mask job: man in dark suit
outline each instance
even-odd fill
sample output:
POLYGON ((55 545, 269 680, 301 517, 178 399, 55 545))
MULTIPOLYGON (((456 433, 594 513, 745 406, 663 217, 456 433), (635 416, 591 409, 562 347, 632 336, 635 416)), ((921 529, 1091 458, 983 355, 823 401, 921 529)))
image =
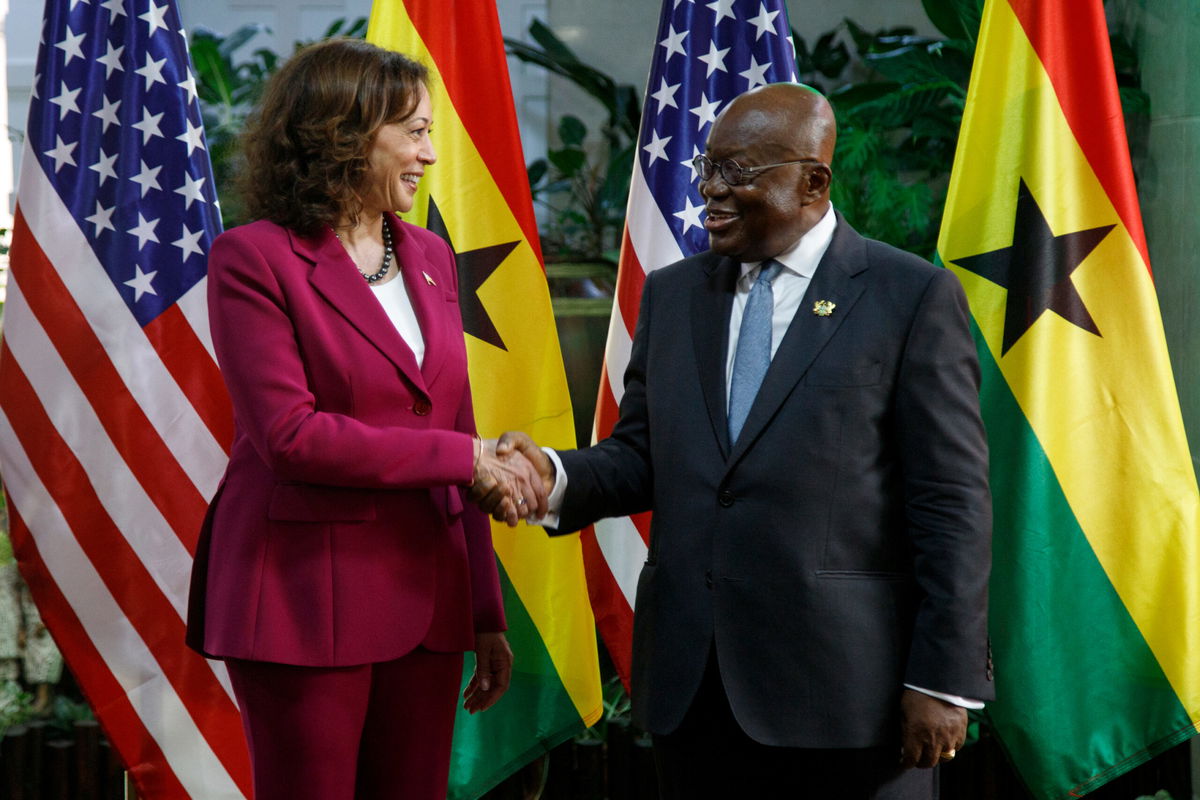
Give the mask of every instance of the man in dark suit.
POLYGON ((585 450, 543 453, 520 433, 503 440, 538 462, 559 510, 557 532, 574 531, 601 517, 654 510, 648 557, 637 588, 632 682, 633 720, 654 735, 662 792, 667 797, 935 798, 937 771, 926 769, 953 757, 965 738, 966 710, 992 695, 985 615, 991 525, 986 444, 978 406, 979 375, 965 298, 955 275, 886 245, 859 236, 829 205, 835 122, 827 101, 805 86, 777 83, 737 97, 717 119, 698 164, 712 250, 650 273, 645 281, 618 424, 609 438, 585 450))

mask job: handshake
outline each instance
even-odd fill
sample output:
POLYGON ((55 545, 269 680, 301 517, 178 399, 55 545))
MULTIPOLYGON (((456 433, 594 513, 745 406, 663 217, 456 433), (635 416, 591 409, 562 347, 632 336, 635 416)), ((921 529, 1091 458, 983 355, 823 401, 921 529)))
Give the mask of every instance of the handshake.
POLYGON ((468 498, 496 520, 514 527, 522 519, 542 519, 549 511, 547 499, 555 483, 555 469, 553 463, 528 435, 520 432, 506 432, 497 440, 477 440, 472 483, 469 488, 468 498))

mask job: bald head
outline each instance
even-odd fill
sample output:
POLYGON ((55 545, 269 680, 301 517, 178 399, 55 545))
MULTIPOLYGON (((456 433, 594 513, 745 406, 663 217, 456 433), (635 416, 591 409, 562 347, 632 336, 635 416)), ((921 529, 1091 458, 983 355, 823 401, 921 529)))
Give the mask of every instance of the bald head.
POLYGON ((832 108, 822 95, 800 84, 771 84, 736 97, 715 120, 706 143, 706 155, 713 167, 709 178, 700 182, 699 189, 706 202, 706 228, 713 251, 748 262, 772 258, 792 246, 828 212, 831 167, 836 139, 836 125, 832 108), (730 171, 728 161, 740 169, 730 171))
POLYGON ((794 151, 797 157, 814 158, 828 165, 832 163, 836 141, 836 122, 832 108, 824 96, 806 85, 795 83, 776 83, 757 88, 735 98, 716 119, 712 131, 713 135, 723 124, 735 124, 755 129, 755 138, 765 145, 794 151))

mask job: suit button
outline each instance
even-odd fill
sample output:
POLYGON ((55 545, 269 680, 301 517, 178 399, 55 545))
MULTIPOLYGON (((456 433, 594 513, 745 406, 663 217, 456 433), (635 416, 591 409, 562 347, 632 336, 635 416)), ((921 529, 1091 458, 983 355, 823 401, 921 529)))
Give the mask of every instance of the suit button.
POLYGON ((420 416, 424 416, 429 414, 432 408, 431 404, 425 400, 417 400, 414 404, 412 409, 415 414, 420 416))
POLYGON ((713 579, 711 570, 705 572, 705 581, 707 588, 712 589, 713 587, 713 579))
POLYGON ((727 508, 733 505, 735 500, 734 494, 728 490, 722 490, 718 496, 718 501, 721 506, 727 508))

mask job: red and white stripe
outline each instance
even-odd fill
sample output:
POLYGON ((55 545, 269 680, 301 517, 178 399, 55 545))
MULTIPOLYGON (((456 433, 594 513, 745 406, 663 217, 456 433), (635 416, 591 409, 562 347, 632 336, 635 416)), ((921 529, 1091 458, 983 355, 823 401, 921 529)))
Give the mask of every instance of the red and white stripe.
POLYGON ((223 666, 204 659, 183 644, 191 559, 203 514, 223 471, 232 434, 231 411, 212 352, 202 280, 183 300, 144 328, 138 325, 30 149, 23 156, 0 360, 0 469, 8 495, 14 551, 44 618, 143 798, 249 798, 249 766, 239 717, 223 666))
MULTIPOLYGON (((668 224, 644 179, 639 161, 635 159, 620 258, 617 283, 598 398, 593 441, 599 441, 610 433, 618 417, 618 409, 624 391, 623 378, 629 359, 633 334, 636 325, 643 283, 648 272, 682 259, 683 255, 668 224)), ((632 517, 608 518, 595 523, 593 532, 583 532, 582 539, 589 593, 597 626, 623 681, 629 686, 633 615, 637 580, 648 551, 650 514, 646 513, 632 517)))

